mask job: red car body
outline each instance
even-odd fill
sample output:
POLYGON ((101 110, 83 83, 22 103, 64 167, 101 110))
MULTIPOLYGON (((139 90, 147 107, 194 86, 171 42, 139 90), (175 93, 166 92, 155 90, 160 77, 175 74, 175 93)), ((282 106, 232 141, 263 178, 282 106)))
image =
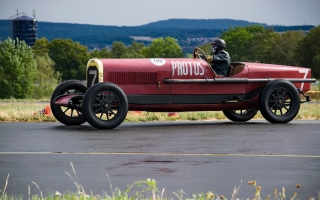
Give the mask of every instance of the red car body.
MULTIPOLYGON (((307 80, 311 78, 311 69, 256 63, 233 63, 233 67, 239 68, 236 74, 229 77, 221 77, 214 72, 211 67, 206 61, 198 59, 171 59, 101 59, 103 67, 103 82, 111 82, 119 85, 128 97, 129 105, 129 110, 162 111, 199 111, 222 110, 248 109, 258 108, 258 106, 244 102, 236 103, 238 97, 248 95, 247 100, 252 100, 258 96, 257 89, 262 89, 270 79, 294 79, 307 80), (262 79, 254 81, 256 79, 262 79)), ((304 92, 310 90, 310 83, 300 82, 295 82, 295 87, 304 92)), ((93 62, 97 62, 97 60, 90 60, 88 65, 93 62)), ((89 69, 87 75, 87 80, 90 79, 89 69)))
POLYGON ((316 81, 311 76, 311 70, 307 68, 268 64, 240 62, 231 64, 230 72, 228 77, 222 77, 216 74, 209 64, 204 60, 196 58, 154 58, 150 59, 90 59, 87 65, 87 71, 86 90, 79 93, 65 92, 77 87, 81 83, 72 81, 71 86, 60 86, 51 98, 51 106, 54 114, 58 120, 67 125, 75 125, 80 123, 70 122, 76 118, 82 118, 81 123, 87 121, 96 128, 113 128, 119 125, 125 118, 121 117, 120 122, 108 125, 120 112, 120 102, 126 102, 125 115, 128 110, 153 111, 159 112, 206 111, 224 111, 229 119, 236 121, 247 121, 247 118, 241 118, 241 114, 236 114, 235 110, 256 111, 261 110, 271 116, 265 118, 272 123, 285 123, 292 120, 298 111, 294 106, 300 107, 300 96, 298 101, 295 93, 302 94, 310 89, 310 83, 316 81), (62 108, 78 112, 76 116, 68 115, 62 108), (114 95, 113 104, 108 104, 108 95, 114 95), (240 118, 228 117, 231 111, 231 115, 235 114, 240 118), (63 116, 60 111, 61 110, 68 116, 63 116), (276 110, 284 108, 284 112, 276 110), (292 106, 293 114, 289 113, 292 106), (122 92, 125 97, 121 100, 122 92), (265 92, 267 84, 269 89, 265 92))

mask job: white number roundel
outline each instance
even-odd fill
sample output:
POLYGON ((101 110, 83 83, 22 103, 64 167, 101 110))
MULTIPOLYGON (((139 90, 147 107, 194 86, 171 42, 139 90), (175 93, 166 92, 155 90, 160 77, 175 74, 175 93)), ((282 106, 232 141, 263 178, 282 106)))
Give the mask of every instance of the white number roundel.
POLYGON ((153 63, 153 64, 158 66, 162 66, 166 63, 165 59, 157 58, 153 58, 149 60, 153 63))

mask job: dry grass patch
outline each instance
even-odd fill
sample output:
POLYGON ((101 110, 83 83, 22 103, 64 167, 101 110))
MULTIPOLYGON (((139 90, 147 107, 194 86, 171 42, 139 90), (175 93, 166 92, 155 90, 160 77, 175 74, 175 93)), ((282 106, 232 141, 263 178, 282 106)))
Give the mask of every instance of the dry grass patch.
MULTIPOLYGON (((0 121, 11 122, 57 122, 53 115, 49 115, 39 114, 39 111, 42 111, 50 102, 38 102, 30 100, 18 101, 8 101, 0 100, 0 121)), ((129 111, 125 121, 132 122, 160 121, 194 121, 201 120, 199 121, 222 120, 228 120, 221 111, 194 112, 181 112, 171 115, 167 112, 148 112, 144 111, 140 113, 129 111)), ((320 104, 302 104, 299 112, 295 119, 314 120, 320 120, 320 104)), ((256 116, 252 119, 257 119, 264 120, 260 112, 259 111, 256 116)))
POLYGON ((1 102, 0 105, 0 121, 13 122, 53 122, 57 121, 54 117, 53 115, 47 115, 39 114, 39 111, 43 110, 48 104, 36 102, 31 102, 27 101, 29 102, 4 102, 6 103, 1 102))

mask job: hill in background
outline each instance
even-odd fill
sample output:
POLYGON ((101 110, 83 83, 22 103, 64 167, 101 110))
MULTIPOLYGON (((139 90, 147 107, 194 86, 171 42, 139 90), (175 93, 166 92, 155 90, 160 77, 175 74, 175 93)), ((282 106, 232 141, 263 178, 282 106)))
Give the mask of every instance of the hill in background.
POLYGON ((155 22, 150 23, 142 26, 144 26, 144 27, 165 28, 171 28, 192 29, 220 29, 218 30, 228 29, 229 27, 242 26, 249 26, 255 24, 265 26, 267 26, 267 24, 258 23, 250 22, 242 20, 224 19, 170 19, 166 20, 163 20, 155 22))
MULTIPOLYGON (((242 26, 259 25, 272 28, 276 31, 281 32, 291 30, 299 30, 308 31, 315 26, 269 26, 266 24, 250 22, 242 20, 224 19, 170 19, 154 22, 139 26, 107 26, 83 24, 62 23, 38 22, 38 38, 46 37, 49 41, 56 38, 72 39, 73 41, 77 41, 91 49, 97 48, 110 47, 113 41, 121 41, 127 45, 131 44, 134 39, 135 39, 146 44, 150 43, 152 38, 165 37, 169 36, 176 38, 185 51, 188 51, 196 46, 200 45, 215 37, 218 37, 222 32, 230 27, 242 26), (145 38, 147 40, 138 40, 145 38), (141 36, 139 37, 132 37, 134 36, 141 36)), ((10 20, 0 20, 0 40, 4 40, 10 36, 10 20)))

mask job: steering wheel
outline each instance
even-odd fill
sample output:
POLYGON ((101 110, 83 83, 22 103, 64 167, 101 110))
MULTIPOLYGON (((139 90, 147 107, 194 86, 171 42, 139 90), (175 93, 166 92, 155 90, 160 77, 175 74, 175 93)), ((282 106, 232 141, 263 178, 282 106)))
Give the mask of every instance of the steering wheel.
POLYGON ((195 49, 194 47, 193 53, 193 57, 196 58, 203 59, 199 56, 201 55, 196 52, 200 51, 204 57, 206 61, 208 61, 208 57, 207 56, 202 49, 201 49, 197 47, 195 49))

